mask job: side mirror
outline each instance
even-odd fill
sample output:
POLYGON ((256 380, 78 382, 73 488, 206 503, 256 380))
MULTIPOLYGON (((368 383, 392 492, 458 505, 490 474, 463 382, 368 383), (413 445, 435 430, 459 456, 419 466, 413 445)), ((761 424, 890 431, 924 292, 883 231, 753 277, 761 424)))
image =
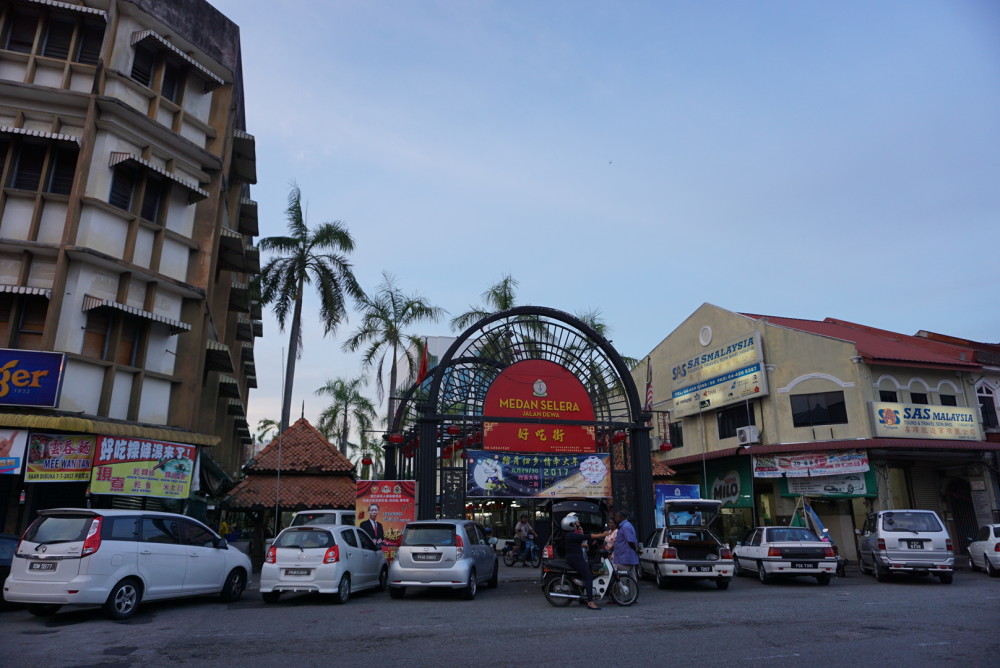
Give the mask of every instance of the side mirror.
POLYGON ((218 549, 228 549, 228 543, 226 539, 221 537, 217 539, 215 546, 218 549))

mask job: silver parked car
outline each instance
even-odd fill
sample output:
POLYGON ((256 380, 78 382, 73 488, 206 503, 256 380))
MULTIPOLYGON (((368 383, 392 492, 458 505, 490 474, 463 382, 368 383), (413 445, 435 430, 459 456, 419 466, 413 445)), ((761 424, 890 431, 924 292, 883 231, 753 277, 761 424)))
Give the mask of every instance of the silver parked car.
POLYGON ((354 591, 365 589, 384 590, 389 575, 384 553, 365 532, 353 526, 309 524, 289 527, 280 532, 268 549, 260 575, 260 589, 263 600, 268 603, 275 603, 283 592, 316 592, 324 594, 335 594, 337 603, 345 603, 354 591))
POLYGON ((410 521, 404 528, 396 556, 389 568, 389 593, 392 598, 402 598, 409 586, 442 587, 461 590, 464 598, 470 600, 474 598, 481 583, 492 588, 498 585, 498 560, 494 547, 497 539, 488 536, 483 527, 472 521, 456 519, 410 521))
POLYGON ((933 510, 883 510, 869 514, 862 529, 857 530, 859 541, 860 570, 866 574, 874 573, 879 582, 887 581, 893 573, 904 573, 920 575, 934 574, 943 584, 949 584, 953 581, 954 553, 952 541, 942 521, 933 510))
POLYGON ((1000 577, 1000 524, 992 524, 981 527, 975 540, 971 541, 968 548, 971 568, 975 570, 984 570, 992 577, 1000 577))

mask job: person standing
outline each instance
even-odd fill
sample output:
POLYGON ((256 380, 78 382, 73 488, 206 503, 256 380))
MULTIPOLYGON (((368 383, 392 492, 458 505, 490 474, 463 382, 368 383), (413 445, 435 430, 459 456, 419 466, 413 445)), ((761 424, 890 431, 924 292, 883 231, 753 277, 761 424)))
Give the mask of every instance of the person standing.
POLYGON ((639 565, 637 536, 633 525, 629 522, 627 514, 622 511, 617 511, 615 517, 618 528, 613 549, 613 562, 616 569, 627 570, 632 577, 637 587, 638 581, 638 565, 639 565))

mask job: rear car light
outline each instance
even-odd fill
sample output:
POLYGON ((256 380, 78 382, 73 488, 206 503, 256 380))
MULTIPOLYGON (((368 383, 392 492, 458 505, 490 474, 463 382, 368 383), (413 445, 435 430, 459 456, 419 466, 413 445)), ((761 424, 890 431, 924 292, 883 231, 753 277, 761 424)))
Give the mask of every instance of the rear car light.
POLYGON ((101 544, 101 540, 100 531, 103 518, 97 517, 92 520, 90 528, 84 542, 81 555, 86 556, 97 552, 101 544))
POLYGON ((323 561, 324 564, 337 563, 339 560, 339 546, 333 546, 328 548, 324 556, 323 561))
POLYGON ((663 549, 662 555, 662 559, 666 560, 667 559, 677 559, 677 552, 676 548, 667 547, 663 549))
MULTIPOLYGON (((543 557, 546 559, 554 559, 554 551, 552 545, 546 545, 543 550, 543 557)), ((1000 543, 998 543, 998 551, 1000 551, 1000 543)))
POLYGON ((781 549, 776 547, 769 547, 768 552, 768 557, 781 557, 782 553, 781 549))
POLYGON ((885 551, 887 549, 885 539, 881 538, 879 538, 877 542, 877 549, 881 551, 885 551))
POLYGON ((460 534, 456 534, 455 538, 456 552, 456 560, 464 558, 464 542, 460 534))
POLYGON ((276 563, 276 547, 272 546, 268 550, 265 559, 265 563, 276 563))
POLYGON ((996 552, 1000 552, 1000 542, 999 542, 995 545, 994 550, 996 552))
POLYGON ((720 548, 720 559, 727 560, 733 558, 733 554, 731 549, 727 548, 720 548))
POLYGON ((949 552, 953 552, 953 544, 951 539, 947 537, 946 542, 946 550, 949 552))
POLYGON ((832 558, 836 557, 836 553, 833 547, 824 547, 824 556, 828 558, 832 558))

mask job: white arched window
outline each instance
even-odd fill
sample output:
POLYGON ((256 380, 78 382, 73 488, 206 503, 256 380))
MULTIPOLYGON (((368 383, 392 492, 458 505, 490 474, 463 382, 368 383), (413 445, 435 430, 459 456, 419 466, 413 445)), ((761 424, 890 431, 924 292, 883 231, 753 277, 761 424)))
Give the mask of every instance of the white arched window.
POLYGON ((998 419, 995 390, 986 383, 981 383, 977 388, 977 396, 981 412, 983 427, 987 429, 992 428, 997 428, 1000 424, 998 419))

